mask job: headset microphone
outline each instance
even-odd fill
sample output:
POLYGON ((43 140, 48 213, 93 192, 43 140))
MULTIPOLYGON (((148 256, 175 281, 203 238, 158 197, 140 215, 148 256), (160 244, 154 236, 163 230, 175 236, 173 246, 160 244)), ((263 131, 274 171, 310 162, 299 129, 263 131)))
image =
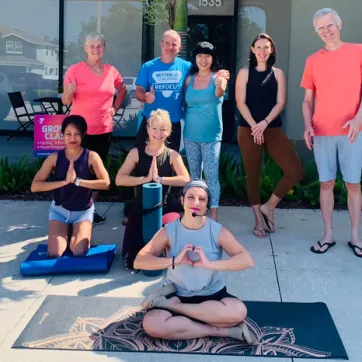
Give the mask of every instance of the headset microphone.
POLYGON ((193 212, 192 215, 194 217, 201 217, 206 216, 206 214, 200 215, 199 215, 195 212, 193 212))

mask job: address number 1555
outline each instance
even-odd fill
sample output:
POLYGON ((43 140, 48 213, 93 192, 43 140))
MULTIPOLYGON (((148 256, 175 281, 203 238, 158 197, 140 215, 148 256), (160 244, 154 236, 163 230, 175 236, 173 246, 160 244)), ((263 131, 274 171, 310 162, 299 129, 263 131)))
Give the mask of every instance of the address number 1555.
POLYGON ((202 7, 218 7, 222 6, 222 0, 199 0, 199 6, 202 7))

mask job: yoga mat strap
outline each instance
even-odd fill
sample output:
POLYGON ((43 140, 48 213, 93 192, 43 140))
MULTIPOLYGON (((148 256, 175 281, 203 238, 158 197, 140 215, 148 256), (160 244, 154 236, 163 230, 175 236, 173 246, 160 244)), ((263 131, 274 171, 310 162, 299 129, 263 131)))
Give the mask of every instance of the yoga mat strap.
POLYGON ((149 208, 147 209, 143 208, 143 215, 145 215, 153 211, 163 207, 163 203, 162 201, 160 202, 154 206, 155 207, 149 208))

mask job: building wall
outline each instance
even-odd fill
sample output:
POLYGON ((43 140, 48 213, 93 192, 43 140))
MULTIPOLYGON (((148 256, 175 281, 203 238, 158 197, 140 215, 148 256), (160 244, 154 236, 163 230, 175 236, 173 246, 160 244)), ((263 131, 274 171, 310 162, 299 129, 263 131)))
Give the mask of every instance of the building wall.
POLYGON ((287 75, 287 108, 285 114, 287 135, 292 139, 301 140, 303 136, 304 127, 301 106, 304 94, 304 90, 300 88, 300 83, 304 68, 305 61, 308 56, 321 48, 323 44, 318 35, 314 29, 312 20, 314 12, 322 8, 328 7, 332 8, 338 12, 342 19, 343 24, 342 29, 342 40, 348 42, 353 42, 362 43, 362 23, 360 17, 362 13, 362 0, 350 0, 346 1, 336 0, 292 0, 291 15, 290 45, 289 50, 289 65, 287 75))

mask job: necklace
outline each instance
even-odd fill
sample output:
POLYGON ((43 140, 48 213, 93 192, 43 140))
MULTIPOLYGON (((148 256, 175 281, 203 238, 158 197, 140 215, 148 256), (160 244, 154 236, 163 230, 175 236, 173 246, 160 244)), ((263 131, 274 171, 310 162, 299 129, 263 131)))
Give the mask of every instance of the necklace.
POLYGON ((98 74, 100 74, 102 71, 102 63, 99 64, 101 65, 97 67, 96 65, 90 65, 90 64, 86 62, 86 63, 90 69, 91 69, 97 73, 98 74))

